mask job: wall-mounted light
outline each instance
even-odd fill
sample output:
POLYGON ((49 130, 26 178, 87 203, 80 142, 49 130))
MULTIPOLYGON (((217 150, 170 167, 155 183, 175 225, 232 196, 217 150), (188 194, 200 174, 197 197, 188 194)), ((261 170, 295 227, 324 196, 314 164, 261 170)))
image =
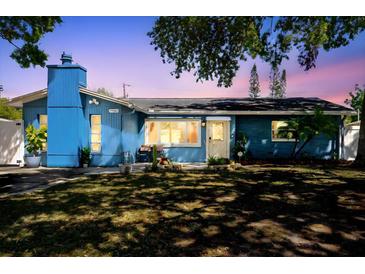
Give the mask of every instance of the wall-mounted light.
POLYGON ((204 127, 206 126, 206 120, 202 120, 201 126, 204 127))
POLYGON ((96 98, 91 98, 93 99, 89 100, 89 104, 92 104, 99 105, 99 100, 98 102, 96 98))

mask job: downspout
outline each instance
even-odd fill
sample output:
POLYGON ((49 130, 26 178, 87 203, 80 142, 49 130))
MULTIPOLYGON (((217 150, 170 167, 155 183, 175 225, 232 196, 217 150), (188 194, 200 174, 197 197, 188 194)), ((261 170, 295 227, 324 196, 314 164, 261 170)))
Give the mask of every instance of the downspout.
MULTIPOLYGON (((123 120, 123 116, 125 115, 130 116, 128 115, 133 115, 136 111, 136 110, 131 103, 131 108, 133 108, 132 110, 128 112, 123 112, 121 115, 123 120)), ((130 152, 131 160, 134 164, 136 160, 135 154, 132 152, 130 152)), ((122 155, 122 159, 124 162, 124 155, 122 155)), ((137 123, 139 122, 138 119, 139 119, 137 116, 137 123)), ((121 132, 123 132, 123 128, 122 129, 121 127, 121 132)), ((123 122, 122 123, 122 127, 123 127, 123 122)), ((124 154, 124 151, 123 152, 124 154)))
POLYGON ((127 112, 122 113, 122 115, 131 115, 135 113, 136 111, 136 109, 134 108, 131 110, 133 111, 127 112))
POLYGON ((344 148, 344 121, 346 118, 347 117, 343 115, 342 114, 341 119, 339 134, 339 146, 338 151, 339 149, 339 155, 338 159, 342 159, 343 158, 344 148))

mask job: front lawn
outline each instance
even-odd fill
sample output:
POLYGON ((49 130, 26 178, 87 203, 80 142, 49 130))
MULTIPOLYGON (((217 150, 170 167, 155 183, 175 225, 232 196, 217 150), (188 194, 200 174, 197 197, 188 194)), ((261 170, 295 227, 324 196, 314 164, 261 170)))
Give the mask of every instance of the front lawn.
POLYGON ((304 166, 252 165, 239 171, 219 174, 211 172, 148 174, 134 174, 127 177, 116 175, 102 175, 79 180, 32 193, 0 199, 0 256, 291 256, 295 255, 334 256, 365 256, 365 172, 342 167, 326 168, 304 166))

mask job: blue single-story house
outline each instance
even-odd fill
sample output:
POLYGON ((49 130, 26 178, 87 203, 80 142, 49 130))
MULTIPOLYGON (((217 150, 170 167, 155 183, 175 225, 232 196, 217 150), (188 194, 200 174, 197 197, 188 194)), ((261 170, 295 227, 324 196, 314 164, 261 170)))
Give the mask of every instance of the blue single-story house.
MULTIPOLYGON (((12 105, 23 108, 24 127, 32 123, 35 127, 48 126, 48 138, 43 155, 42 164, 51 167, 79 167, 80 147, 90 147, 92 152, 92 166, 115 166, 122 162, 123 152, 129 151, 134 156, 142 144, 160 144, 164 146, 165 154, 174 161, 183 162, 205 162, 209 156, 233 158, 233 148, 238 132, 242 131, 248 138, 248 149, 254 158, 288 157, 293 147, 293 140, 280 137, 277 129, 293 116, 313 114, 316 107, 320 107, 326 115, 333 115, 337 117, 340 132, 343 116, 353 114, 351 109, 317 98, 292 98, 282 99, 260 98, 256 99, 244 98, 194 98, 188 99, 174 98, 132 99, 110 97, 87 89, 87 69, 77 64, 73 64, 71 55, 63 54, 61 59, 62 65, 48 65, 48 84, 46 89, 27 94, 13 99, 12 105)), ((319 158, 330 158, 339 153, 341 139, 340 134, 332 138, 321 135, 312 140, 306 147, 304 153, 319 158)))

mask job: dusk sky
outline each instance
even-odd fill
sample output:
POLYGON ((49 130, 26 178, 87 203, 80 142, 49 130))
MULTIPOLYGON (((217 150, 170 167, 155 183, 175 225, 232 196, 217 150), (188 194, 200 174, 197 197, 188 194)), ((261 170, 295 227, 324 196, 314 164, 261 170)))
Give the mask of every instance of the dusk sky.
MULTIPOLYGON (((268 84, 270 66, 257 59, 253 61, 243 62, 231 88, 216 87, 216 82, 197 83, 192 75, 186 72, 179 80, 170 75, 173 65, 163 64, 158 52, 149 44, 150 40, 146 34, 152 27, 156 18, 152 17, 63 17, 63 23, 57 26, 54 32, 48 34, 41 40, 40 47, 46 51, 49 56, 47 64, 59 64, 62 51, 71 53, 75 62, 87 68, 88 72, 88 89, 103 87, 112 92, 116 96, 122 96, 122 82, 130 84, 127 91, 131 97, 247 97, 249 75, 254 61, 257 65, 263 97, 269 95, 268 84)), ((298 64, 296 58, 296 52, 292 52, 290 61, 284 62, 281 68, 287 69, 287 97, 301 96, 308 97, 318 97, 342 104, 349 91, 353 90, 355 84, 365 85, 365 33, 363 33, 348 46, 328 52, 321 51, 317 63, 317 67, 306 73, 298 64)), ((3 96, 10 98, 45 88, 47 84, 47 69, 39 67, 23 69, 13 60, 9 57, 14 47, 4 40, 0 40, 0 83, 4 88, 3 96)))

